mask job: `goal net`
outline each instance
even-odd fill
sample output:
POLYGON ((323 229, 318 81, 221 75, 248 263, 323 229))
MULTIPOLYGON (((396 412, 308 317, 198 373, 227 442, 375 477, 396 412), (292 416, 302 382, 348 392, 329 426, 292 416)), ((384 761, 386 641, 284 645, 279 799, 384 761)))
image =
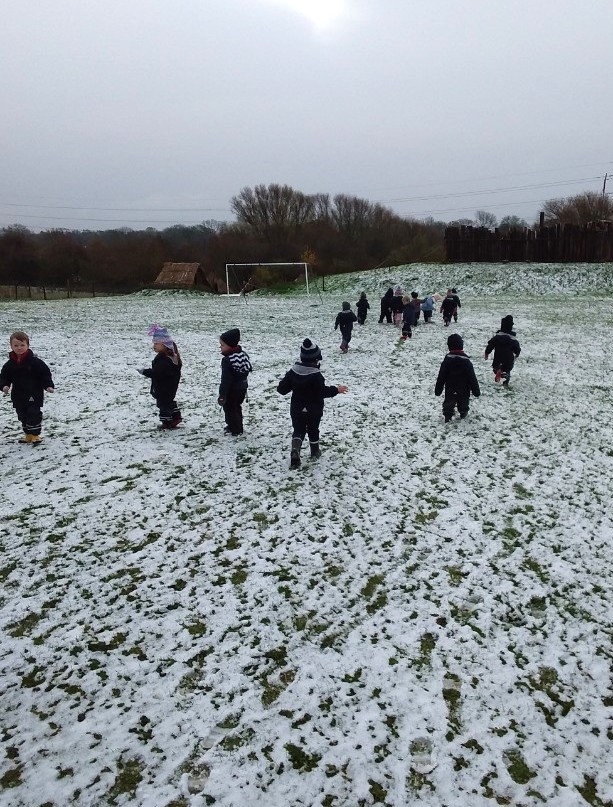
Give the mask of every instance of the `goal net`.
POLYGON ((298 286, 304 284, 307 295, 310 294, 310 279, 309 264, 305 262, 292 262, 288 263, 272 262, 265 262, 261 263, 226 263, 226 296, 236 296, 243 295, 256 290, 280 285, 291 284, 298 286))

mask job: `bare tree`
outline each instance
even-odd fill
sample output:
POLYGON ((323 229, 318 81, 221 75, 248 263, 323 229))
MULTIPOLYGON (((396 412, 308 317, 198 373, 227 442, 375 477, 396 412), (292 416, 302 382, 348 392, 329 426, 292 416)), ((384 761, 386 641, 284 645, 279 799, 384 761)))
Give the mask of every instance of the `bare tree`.
POLYGON ((565 198, 550 199, 544 203, 543 208, 546 224, 586 224, 593 221, 613 219, 613 200, 609 196, 594 192, 586 192, 577 195, 565 198))
POLYGON ((475 214, 475 222, 477 226, 482 227, 489 229, 495 228, 497 225, 497 217, 493 214, 487 211, 482 210, 478 210, 475 214))

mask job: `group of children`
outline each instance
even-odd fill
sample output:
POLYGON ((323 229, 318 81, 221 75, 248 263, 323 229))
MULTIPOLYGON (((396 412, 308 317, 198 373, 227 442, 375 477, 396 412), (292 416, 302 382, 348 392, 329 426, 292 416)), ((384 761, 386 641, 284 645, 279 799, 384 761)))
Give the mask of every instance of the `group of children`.
MULTIPOLYGON (((435 295, 429 293, 420 299, 416 291, 411 292, 410 297, 404 294, 400 285, 395 288, 389 288, 381 299, 381 309, 379 323, 386 321, 402 328, 401 338, 405 340, 412 337, 413 329, 418 323, 422 312, 425 324, 432 324, 432 316, 435 306, 435 295)), ((344 353, 348 352, 354 322, 364 326, 370 306, 365 292, 362 292, 356 304, 357 315, 352 312, 350 302, 342 302, 342 309, 337 315, 334 328, 341 331, 340 351, 344 353)), ((458 309, 462 306, 456 288, 449 288, 444 298, 437 297, 441 302, 440 311, 443 317, 444 326, 449 327, 451 320, 458 321, 458 309)))
MULTIPOLYGON (((278 384, 277 390, 282 396, 292 392, 290 411, 293 428, 289 467, 298 468, 301 464, 300 454, 304 438, 308 436, 312 458, 320 457, 319 430, 325 399, 348 392, 346 385, 326 385, 320 370, 321 349, 307 337, 300 347, 300 358, 278 384)), ((6 394, 11 390, 11 399, 24 433, 20 442, 36 444, 41 441, 42 413, 45 392, 54 392, 55 388, 49 367, 30 350, 28 334, 16 330, 10 337, 11 352, 0 372, 0 388, 6 394)), ((183 420, 175 398, 181 377, 182 361, 176 344, 166 329, 156 324, 148 330, 155 356, 150 367, 137 369, 139 373, 151 380, 150 392, 158 406, 161 429, 176 429, 183 420)), ((226 424, 223 434, 236 436, 243 435, 242 405, 248 390, 248 376, 252 369, 250 358, 240 345, 240 330, 233 327, 220 335, 221 369, 218 403, 224 410, 226 424)), ((441 364, 435 386, 435 395, 440 396, 444 390, 443 413, 445 422, 450 422, 457 407, 460 419, 468 415, 470 394, 479 398, 480 389, 471 360, 464 352, 462 336, 452 333, 447 341, 449 351, 441 364)), ((513 316, 507 315, 501 321, 501 327, 485 346, 485 360, 493 352, 494 380, 508 386, 515 359, 520 353, 520 346, 513 328, 513 316)), ((344 304, 336 319, 335 328, 340 328, 342 336, 341 351, 347 352, 354 321, 361 321, 351 310, 349 303, 344 304)), ((368 304, 364 293, 361 298, 360 317, 365 320, 368 304)), ((454 309, 449 305, 445 313, 454 316, 454 309)))

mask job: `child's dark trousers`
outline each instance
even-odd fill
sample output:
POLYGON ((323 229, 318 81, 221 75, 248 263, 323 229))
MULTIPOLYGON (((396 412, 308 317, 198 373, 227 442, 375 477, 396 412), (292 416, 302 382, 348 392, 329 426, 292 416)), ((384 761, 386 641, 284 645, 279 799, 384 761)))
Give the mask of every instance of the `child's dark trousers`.
POLYGON ((223 406, 227 428, 232 435, 237 436, 243 433, 243 420, 242 405, 245 399, 247 391, 244 389, 231 389, 228 393, 223 406))

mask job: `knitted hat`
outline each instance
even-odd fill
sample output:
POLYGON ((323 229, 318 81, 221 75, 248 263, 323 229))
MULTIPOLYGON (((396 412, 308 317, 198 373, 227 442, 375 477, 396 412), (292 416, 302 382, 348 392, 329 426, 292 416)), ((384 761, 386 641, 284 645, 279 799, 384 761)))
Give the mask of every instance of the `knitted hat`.
POLYGON ((447 343, 449 350, 463 350, 463 341, 462 337, 458 334, 452 334, 447 338, 447 343))
POLYGON ((308 338, 306 338, 301 345, 300 354, 300 359, 303 363, 320 361, 322 357, 320 348, 308 338))
POLYGON ((147 333, 152 339, 153 343, 160 343, 171 350, 174 350, 174 342, 167 329, 154 323, 149 329, 147 333))
POLYGON ((349 311, 351 308, 351 306, 349 302, 343 302, 342 305, 342 310, 345 311, 349 311))
POLYGON ((507 315, 501 319, 501 331, 508 333, 512 331, 514 323, 512 315, 507 315))
POLYGON ((236 347, 240 340, 240 330, 237 328, 233 328, 228 330, 221 334, 220 340, 230 347, 236 347))
POLYGON ((402 287, 399 285, 397 285, 394 289, 394 295, 402 295, 403 291, 402 292, 402 287))

